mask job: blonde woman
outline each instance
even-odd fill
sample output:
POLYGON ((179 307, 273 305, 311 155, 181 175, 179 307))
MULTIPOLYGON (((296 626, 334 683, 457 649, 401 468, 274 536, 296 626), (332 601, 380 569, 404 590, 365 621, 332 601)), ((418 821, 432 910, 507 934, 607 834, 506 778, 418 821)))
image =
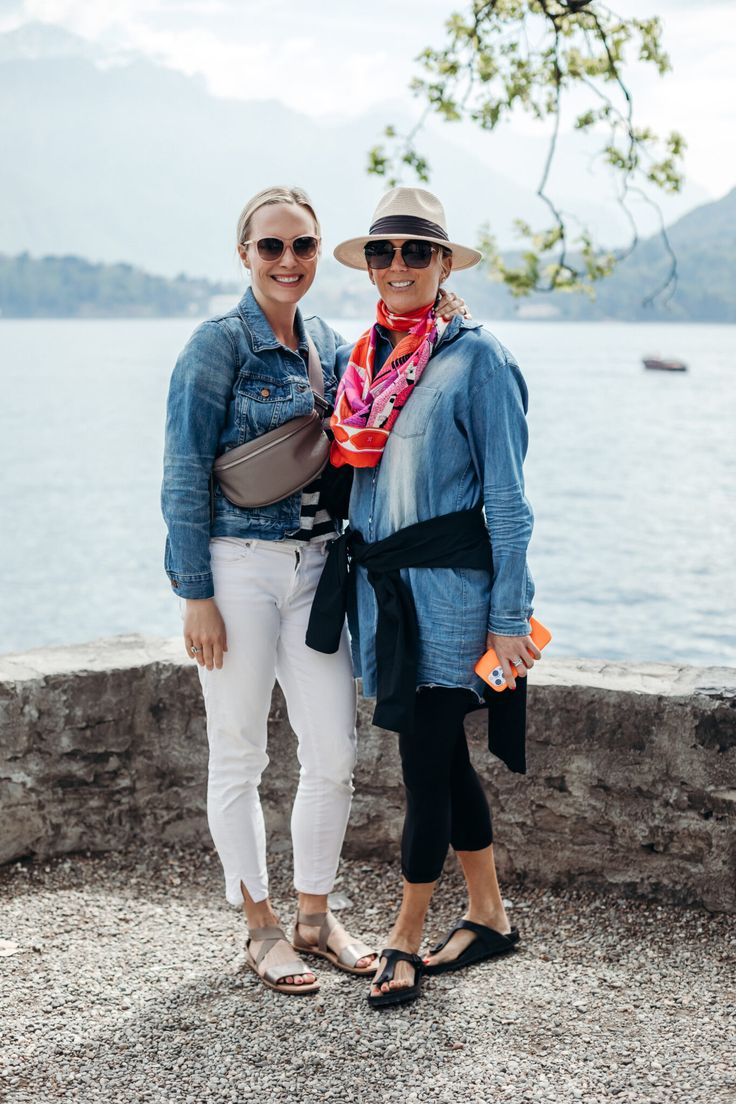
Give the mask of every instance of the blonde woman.
POLYGON ((307 195, 298 188, 273 187, 260 192, 247 203, 238 222, 238 253, 250 276, 250 286, 236 308, 197 327, 178 359, 169 390, 162 504, 168 531, 165 562, 172 589, 185 602, 184 637, 187 655, 197 660, 206 709, 209 756, 207 808, 211 833, 224 870, 227 901, 244 906, 248 929, 247 962, 267 987, 289 994, 314 993, 319 987, 315 974, 294 952, 315 953, 350 974, 370 974, 375 967, 375 953, 338 923, 327 907, 349 816, 356 751, 355 686, 345 627, 334 654, 327 656, 305 647, 305 634, 314 592, 338 524, 323 504, 321 478, 272 505, 249 509, 233 505, 216 486, 210 503, 210 472, 217 456, 314 409, 308 373, 308 335, 316 347, 323 375, 325 401, 334 402, 336 352, 345 341, 318 317, 303 318, 297 306, 315 279, 320 251, 320 225, 307 195), (297 913, 292 942, 288 940, 269 900, 265 831, 259 795, 260 778, 267 764, 267 721, 274 680, 282 686, 296 740, 300 774, 291 820, 297 913))

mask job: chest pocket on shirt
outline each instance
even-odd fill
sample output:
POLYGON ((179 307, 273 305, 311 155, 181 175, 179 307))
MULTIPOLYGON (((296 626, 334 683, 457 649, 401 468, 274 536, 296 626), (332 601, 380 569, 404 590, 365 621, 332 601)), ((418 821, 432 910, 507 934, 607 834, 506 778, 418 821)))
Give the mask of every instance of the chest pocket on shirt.
POLYGON ((250 376, 239 379, 236 403, 236 414, 238 425, 246 440, 259 436, 280 425, 294 416, 294 390, 290 382, 276 382, 272 379, 250 376))
POLYGON ((409 438, 422 436, 426 430, 440 397, 440 390, 423 387, 418 387, 410 397, 401 412, 391 432, 399 438, 409 438))

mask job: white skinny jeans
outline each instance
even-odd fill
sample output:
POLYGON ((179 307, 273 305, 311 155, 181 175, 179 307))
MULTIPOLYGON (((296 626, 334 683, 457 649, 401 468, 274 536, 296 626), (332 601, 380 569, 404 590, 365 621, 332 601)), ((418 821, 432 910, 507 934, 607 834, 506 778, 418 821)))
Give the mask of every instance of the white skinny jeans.
POLYGON ((216 602, 225 623, 228 647, 221 670, 198 668, 206 706, 209 759, 207 807, 210 831, 224 869, 227 899, 231 905, 242 905, 241 880, 256 903, 268 896, 265 826, 258 789, 266 764, 267 722, 274 679, 278 680, 286 698, 289 720, 297 737, 300 777, 291 817, 295 889, 301 893, 324 894, 332 890, 350 809, 356 750, 355 716, 356 692, 346 630, 336 655, 321 654, 305 646, 305 635, 315 589, 324 566, 326 542, 296 546, 274 541, 214 538, 210 545, 216 602))

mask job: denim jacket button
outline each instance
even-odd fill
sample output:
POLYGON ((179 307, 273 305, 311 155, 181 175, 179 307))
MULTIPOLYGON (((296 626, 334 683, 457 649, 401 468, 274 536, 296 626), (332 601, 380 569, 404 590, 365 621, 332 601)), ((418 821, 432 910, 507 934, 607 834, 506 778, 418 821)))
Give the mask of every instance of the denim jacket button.
POLYGON ((260 393, 264 398, 269 397, 271 391, 267 388, 262 388, 260 393))

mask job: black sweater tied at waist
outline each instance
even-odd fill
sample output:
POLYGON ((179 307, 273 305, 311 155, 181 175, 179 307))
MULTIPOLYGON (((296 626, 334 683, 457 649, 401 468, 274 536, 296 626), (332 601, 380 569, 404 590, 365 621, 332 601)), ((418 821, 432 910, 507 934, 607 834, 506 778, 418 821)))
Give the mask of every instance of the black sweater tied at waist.
MULTIPOLYGON (((332 543, 314 599, 306 637, 307 646, 330 655, 338 649, 348 605, 349 588, 355 585, 353 566, 364 566, 376 596, 378 610, 376 636, 377 700, 373 721, 377 726, 396 732, 413 732, 419 645, 419 629, 412 594, 399 574, 402 568, 473 568, 492 572, 491 545, 481 509, 450 513, 405 527, 383 540, 367 543, 359 531, 349 529, 332 543)), ((484 702, 489 708, 489 748, 513 771, 525 773, 526 678, 517 680, 517 690, 495 693, 488 688, 484 702)))

